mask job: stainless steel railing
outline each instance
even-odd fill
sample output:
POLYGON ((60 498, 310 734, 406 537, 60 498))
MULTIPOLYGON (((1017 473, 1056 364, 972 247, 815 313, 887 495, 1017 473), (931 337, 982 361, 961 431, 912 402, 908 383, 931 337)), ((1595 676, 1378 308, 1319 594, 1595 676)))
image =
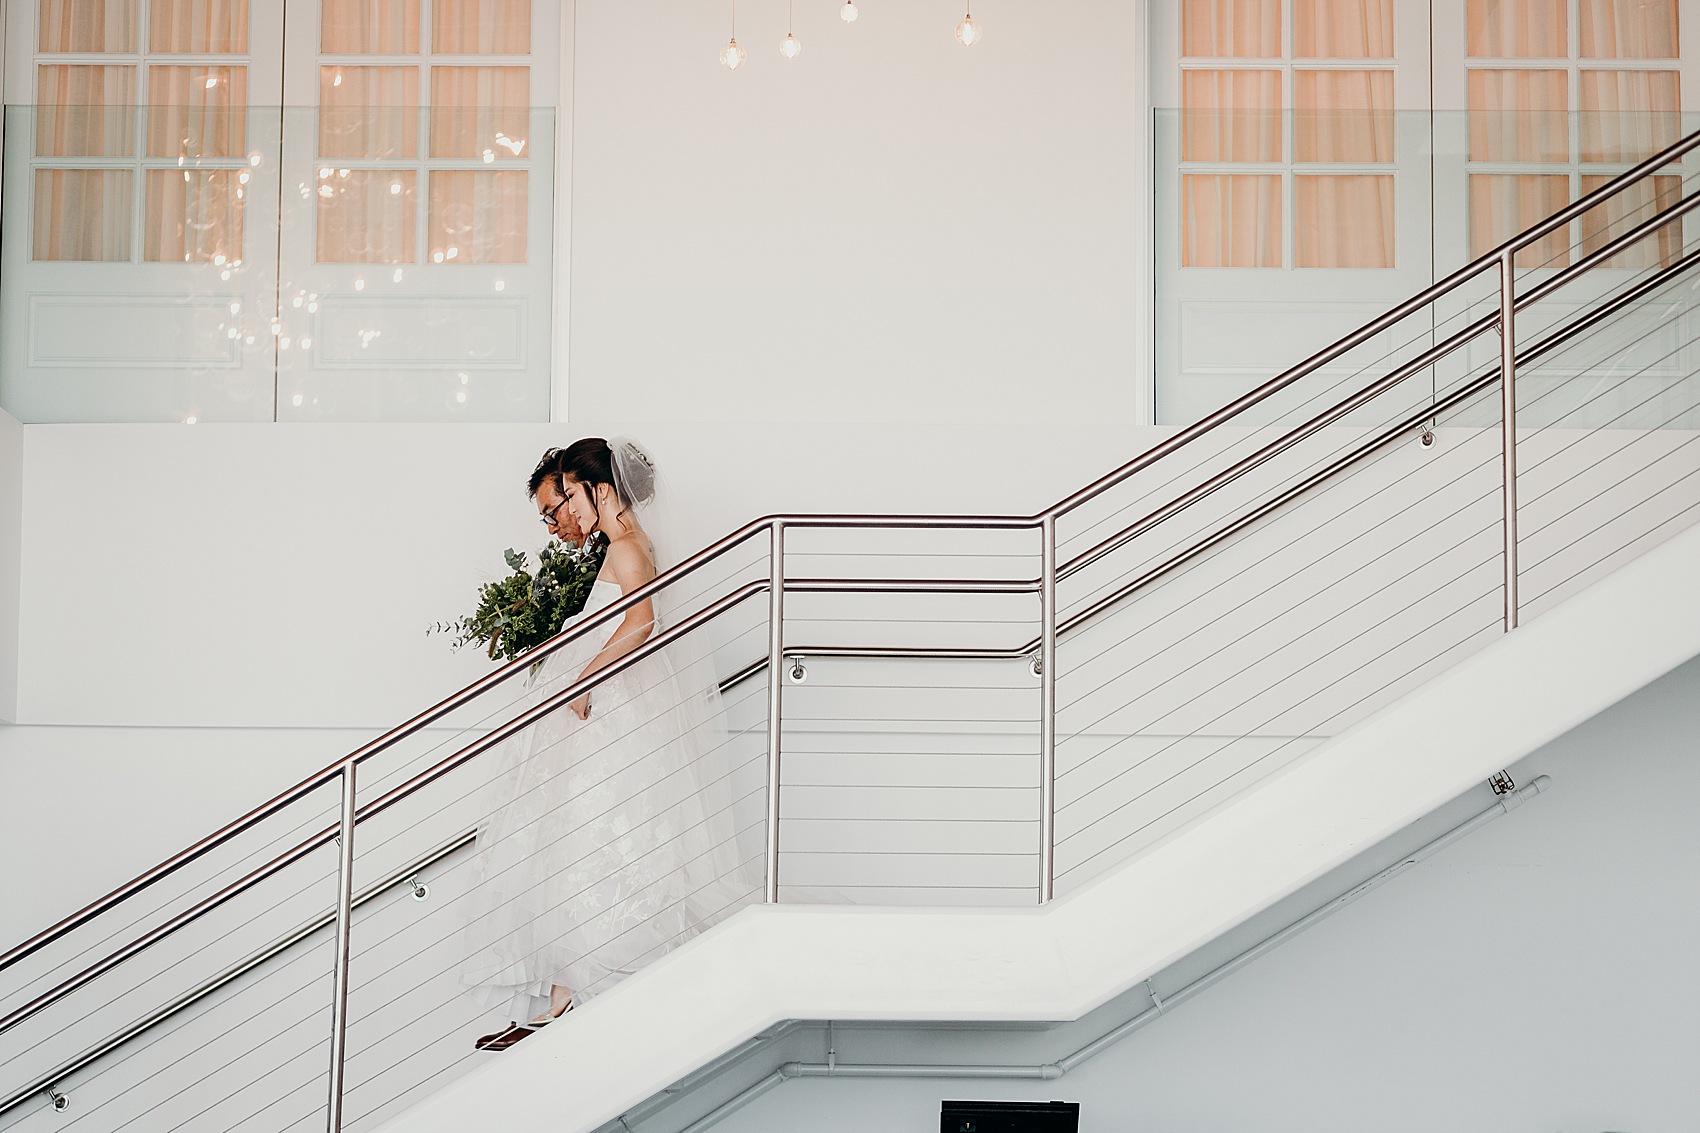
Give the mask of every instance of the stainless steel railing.
MULTIPOLYGON (((1039 684, 1039 899, 1052 898, 1056 879, 1058 642, 1121 604, 1448 412, 1497 387, 1499 392, 1504 630, 1516 628, 1518 617, 1517 372, 1662 288, 1692 267, 1700 252, 1689 253, 1519 350, 1516 315, 1700 205, 1700 192, 1692 193, 1519 294, 1516 276, 1516 253, 1700 146, 1697 132, 1254 390, 1035 516, 771 515, 744 525, 522 659, 510 663, 372 741, 76 913, 0 955, 0 971, 18 964, 311 794, 335 783, 341 790, 340 818, 0 1016, 2 1035, 313 853, 340 840, 329 1127, 340 1129, 350 938, 355 900, 354 843, 363 825, 665 647, 765 594, 767 654, 732 676, 733 683, 767 670, 765 898, 779 900, 779 803, 785 712, 785 659, 792 655, 862 657, 1034 658, 1039 684), (1491 271, 1498 276, 1498 307, 1251 452, 1073 555, 1059 555, 1057 521, 1366 343, 1385 330, 1491 271), (607 669, 574 682, 362 805, 355 791, 359 767, 581 637, 604 631, 632 607, 743 547, 760 547, 765 534, 766 577, 738 584, 607 669), (1498 366, 1387 426, 1071 613, 1062 613, 1057 586, 1236 482, 1495 328, 1502 334, 1498 366), (813 593, 1038 595, 1039 625, 1036 637, 1005 647, 851 646, 793 640, 787 634, 786 597, 813 593), (787 572, 786 533, 814 529, 1038 531, 1040 571, 1031 579, 798 577, 787 572)), ((0 1103, 2 1113, 29 1094, 0 1103)))

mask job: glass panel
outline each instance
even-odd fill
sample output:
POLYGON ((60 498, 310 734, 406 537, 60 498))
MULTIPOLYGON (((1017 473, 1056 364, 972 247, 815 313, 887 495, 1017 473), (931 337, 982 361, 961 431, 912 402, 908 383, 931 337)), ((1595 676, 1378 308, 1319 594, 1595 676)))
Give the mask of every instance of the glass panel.
POLYGON ((1569 160, 1569 138, 1567 126, 1568 76, 1565 71, 1472 69, 1468 74, 1469 122, 1469 158, 1476 161, 1560 162, 1569 160))
POLYGON ((526 171, 509 170, 501 171, 432 171, 429 176, 430 207, 428 211, 432 262, 485 263, 522 263, 526 261, 528 184, 526 171))
POLYGON ((38 67, 38 96, 41 104, 37 122, 35 153, 40 156, 131 156, 134 152, 134 104, 135 67, 50 65, 38 67))
POLYGON ((321 68, 319 131, 319 154, 325 158, 413 158, 418 156, 419 68, 406 66, 382 67, 330 66, 321 68))
POLYGON ((66 169, 39 169, 35 170, 32 258, 38 261, 130 261, 133 176, 130 170, 66 169))
POLYGON ((1182 176, 1182 267, 1280 267, 1282 260, 1282 216, 1281 177, 1270 175, 1234 175, 1192 174, 1182 176))
POLYGON ((1581 56, 1587 58, 1678 58, 1678 0, 1580 0, 1581 56))
POLYGON ((242 258, 242 204, 238 170, 197 170, 155 169, 146 171, 146 191, 143 260, 153 262, 186 262, 219 263, 242 258))
POLYGON ((1678 141, 1681 129, 1678 73, 1674 71, 1606 71, 1584 70, 1580 72, 1581 156, 1583 161, 1637 162, 1678 141))
POLYGON ((432 11, 432 51, 446 54, 530 54, 531 0, 434 0, 432 11))
POLYGON ((1183 0, 1182 55, 1190 57, 1281 57, 1281 19, 1280 0, 1183 0))
MULTIPOLYGON (((1565 207, 1570 202, 1569 177, 1564 175, 1520 175, 1474 174, 1469 177, 1471 257, 1483 255, 1504 241, 1565 207)), ((1569 231, 1567 225, 1518 253, 1517 262, 1520 267, 1561 267, 1569 265, 1569 231)))
POLYGON ((1182 73, 1184 107, 1183 160, 1198 161, 1270 162, 1282 160, 1281 72, 1270 70, 1189 70, 1182 73))
POLYGON ((321 51, 328 53, 359 54, 406 54, 418 52, 420 41, 420 0, 323 0, 321 23, 321 51))
POLYGON ((417 174, 410 170, 400 171, 332 169, 322 166, 318 171, 316 259, 322 263, 411 263, 416 261, 415 206, 417 174))
POLYGON ((1467 54, 1472 57, 1503 58, 1568 58, 1567 24, 1568 8, 1567 0, 1469 0, 1467 8, 1467 54))
MULTIPOLYGON (((1589 254, 1665 209, 1677 203, 1682 197, 1682 179, 1678 176, 1659 176, 1623 189, 1581 216, 1583 255, 1589 254)), ((1682 222, 1679 218, 1657 228, 1653 234, 1608 260, 1603 266, 1622 269, 1642 269, 1673 264, 1682 251, 1682 222)), ((1583 175, 1582 190, 1584 195, 1599 188, 1612 179, 1606 175, 1583 175)))
POLYGON ((1386 175, 1343 175, 1317 176, 1299 175, 1294 181, 1296 267, 1308 268, 1394 268, 1394 178, 1386 175))
POLYGON ((132 52, 136 50, 136 0, 40 0, 38 12, 38 49, 45 53, 132 52))
POLYGON ((248 52, 248 0, 150 0, 149 31, 149 50, 157 53, 240 54, 248 52))
POLYGON ((157 157, 221 158, 242 156, 246 153, 247 69, 242 66, 153 66, 149 70, 148 156, 157 157))
POLYGON ((1301 58, 1390 58, 1394 57, 1393 18, 1393 0, 1294 0, 1294 56, 1301 58))
POLYGON ((1294 71, 1294 123, 1295 160, 1301 162, 1335 162, 1374 163, 1394 161, 1394 76, 1390 70, 1294 71))
POLYGON ((431 74, 431 102, 430 155, 436 157, 481 159, 487 163, 524 156, 529 118, 529 67, 434 67, 431 74))

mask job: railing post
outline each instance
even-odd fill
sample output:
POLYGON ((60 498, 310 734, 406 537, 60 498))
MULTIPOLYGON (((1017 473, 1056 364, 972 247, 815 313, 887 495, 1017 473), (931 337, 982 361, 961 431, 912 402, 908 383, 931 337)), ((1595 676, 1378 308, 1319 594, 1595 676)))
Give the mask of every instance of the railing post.
POLYGON ((1040 903, 1049 902, 1054 894, 1055 818, 1055 786, 1057 629, 1058 619, 1056 594, 1057 568, 1056 518, 1053 512, 1042 519, 1041 638, 1040 665, 1041 689, 1040 720, 1041 761, 1040 776, 1041 839, 1040 854, 1040 903))
POLYGON ((765 900, 770 904, 778 902, 781 744, 781 718, 783 679, 784 523, 776 519, 771 526, 769 598, 768 689, 768 736, 766 886, 765 900))
POLYGON ((353 909, 353 877, 356 804, 356 765, 351 759, 341 767, 342 789, 338 895, 328 1116, 327 1123, 328 1133, 341 1133, 343 1121, 344 1072, 345 1066, 351 925, 353 909))
POLYGON ((1518 626, 1518 561, 1516 438, 1517 432, 1515 378, 1515 299, 1514 250, 1507 249, 1500 258, 1500 301, 1501 359, 1504 574, 1504 628, 1507 633, 1518 626))

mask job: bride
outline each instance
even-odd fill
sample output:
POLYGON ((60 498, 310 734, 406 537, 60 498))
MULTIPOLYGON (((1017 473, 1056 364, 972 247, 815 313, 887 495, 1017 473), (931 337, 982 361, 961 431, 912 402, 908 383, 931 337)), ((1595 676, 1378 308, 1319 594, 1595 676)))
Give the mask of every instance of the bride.
MULTIPOLYGON (((490 1008, 506 1005, 514 1023, 475 1042, 480 1050, 502 1050, 687 940, 754 896, 757 886, 734 846, 725 728, 710 665, 691 662, 683 639, 654 652, 548 715, 504 745, 506 762, 494 787, 498 804, 477 835, 461 984, 490 1008)), ((599 535, 608 541, 603 564, 583 610, 564 630, 652 580, 658 572, 654 545, 643 521, 656 491, 654 461, 630 440, 591 438, 545 453, 530 477, 529 490, 551 535, 574 541, 599 535)), ((659 594, 561 648, 544 661, 528 697, 528 707, 625 657, 664 628, 659 594)))

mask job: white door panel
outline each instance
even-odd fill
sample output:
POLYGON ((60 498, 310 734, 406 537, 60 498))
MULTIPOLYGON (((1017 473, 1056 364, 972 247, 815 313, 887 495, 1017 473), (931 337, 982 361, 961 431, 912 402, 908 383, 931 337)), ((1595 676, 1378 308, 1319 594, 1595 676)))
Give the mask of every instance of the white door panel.
POLYGON ((559 5, 533 2, 529 55, 437 55, 426 0, 417 52, 380 56, 323 54, 317 3, 289 21, 287 87, 292 119, 285 133, 280 341, 289 343, 278 355, 279 418, 287 420, 547 420, 550 408, 555 63, 552 45, 558 42, 559 5), (417 68, 418 105, 397 110, 415 116, 408 153, 352 160, 323 156, 324 139, 336 128, 321 107, 321 68, 338 77, 372 67, 417 68), (531 107, 499 113, 501 128, 470 120, 479 113, 429 105, 434 70, 441 67, 527 69, 531 107), (345 187, 361 176, 384 178, 401 206, 399 222, 371 238, 382 246, 324 254, 321 209, 336 206, 345 187), (488 212, 475 222, 464 200, 447 209, 435 200, 444 177, 487 178, 524 177, 524 208, 504 212, 505 231, 492 234, 488 212), (475 152, 448 156, 433 151, 438 138, 457 129, 488 137, 475 152), (518 262, 473 263, 459 241, 466 239, 507 246, 501 256, 518 262), (375 262, 337 262, 332 256, 371 255, 375 262))

